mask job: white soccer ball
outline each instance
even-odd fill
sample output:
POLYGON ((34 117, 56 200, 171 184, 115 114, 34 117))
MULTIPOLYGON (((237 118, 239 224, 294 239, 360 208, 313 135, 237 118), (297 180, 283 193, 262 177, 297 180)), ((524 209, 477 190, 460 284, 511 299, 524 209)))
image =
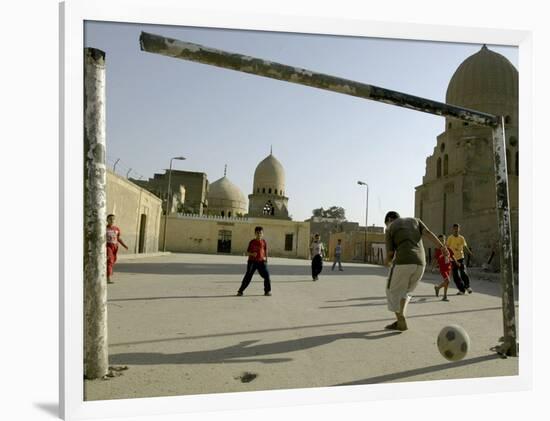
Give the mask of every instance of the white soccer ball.
POLYGON ((470 348, 470 340, 466 331, 460 325, 450 325, 443 328, 440 332, 437 339, 437 346, 442 356, 450 361, 458 361, 464 358, 470 348))

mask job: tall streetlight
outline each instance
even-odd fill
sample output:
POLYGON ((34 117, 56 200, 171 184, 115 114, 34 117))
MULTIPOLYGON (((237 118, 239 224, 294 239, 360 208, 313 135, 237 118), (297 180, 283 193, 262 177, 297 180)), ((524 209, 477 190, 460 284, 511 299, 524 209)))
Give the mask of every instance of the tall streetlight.
POLYGON ((365 228, 365 237, 364 256, 364 260, 366 263, 367 259, 367 240, 368 220, 368 200, 369 188, 368 184, 362 181, 358 181, 357 184, 364 186, 366 186, 366 207, 365 228))
POLYGON ((186 158, 182 156, 174 157, 170 159, 169 173, 167 191, 166 204, 166 208, 164 222, 163 246, 163 252, 167 251, 166 250, 166 236, 167 220, 168 214, 171 209, 171 182, 172 160, 185 160, 186 158))

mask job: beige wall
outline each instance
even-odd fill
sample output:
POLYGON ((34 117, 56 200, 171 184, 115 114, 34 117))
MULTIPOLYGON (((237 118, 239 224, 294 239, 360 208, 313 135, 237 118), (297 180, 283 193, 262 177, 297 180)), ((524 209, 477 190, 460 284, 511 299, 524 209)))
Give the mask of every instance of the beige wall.
POLYGON ((162 201, 157 197, 149 192, 126 179, 108 171, 107 174, 107 214, 115 214, 116 218, 115 225, 121 229, 121 237, 128 247, 128 251, 121 247, 119 253, 139 253, 140 230, 140 226, 142 215, 145 215, 145 231, 143 239, 144 253, 158 252, 160 220, 162 201))
MULTIPOLYGON (((365 231, 352 231, 350 232, 330 233, 329 248, 327 255, 331 261, 334 257, 334 251, 338 239, 342 239, 342 262, 360 262, 364 261, 365 231)), ((385 237, 383 233, 376 233, 368 232, 367 239, 368 261, 377 263, 377 245, 383 245, 385 241, 385 237)))
MULTIPOLYGON (((309 250, 309 223, 301 222, 255 218, 227 218, 207 216, 188 215, 168 216, 167 223, 166 250, 176 252, 218 254, 218 244, 219 230, 231 231, 231 254, 245 255, 250 240, 254 238, 254 226, 262 226, 264 230, 264 238, 268 244, 269 255, 275 257, 308 258, 309 250), (293 238, 292 250, 285 252, 285 238, 286 234, 292 234, 293 238)), ((162 245, 162 231, 159 239, 162 245)))

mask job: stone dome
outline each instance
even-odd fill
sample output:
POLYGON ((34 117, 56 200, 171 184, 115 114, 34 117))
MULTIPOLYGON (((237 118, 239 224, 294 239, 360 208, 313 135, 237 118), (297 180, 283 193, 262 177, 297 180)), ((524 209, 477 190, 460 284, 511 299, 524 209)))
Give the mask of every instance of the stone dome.
POLYGON ((246 203, 246 199, 245 196, 240 189, 225 176, 214 182, 209 185, 208 198, 209 200, 214 199, 229 200, 246 203))
POLYGON ((247 212, 247 199, 240 189, 225 176, 210 184, 207 197, 208 203, 207 213, 210 215, 216 215, 224 217, 229 217, 241 215, 245 215, 247 212))
POLYGON ((512 63, 504 56, 488 49, 484 44, 479 51, 466 59, 457 69, 451 79, 446 94, 446 103, 499 115, 503 115, 509 112, 510 107, 517 107, 518 99, 518 72, 512 63))
POLYGON ((257 166, 254 174, 253 193, 270 193, 278 195, 283 195, 285 188, 285 173, 282 164, 271 154, 263 160, 257 166), (272 192, 268 192, 270 188, 272 192))

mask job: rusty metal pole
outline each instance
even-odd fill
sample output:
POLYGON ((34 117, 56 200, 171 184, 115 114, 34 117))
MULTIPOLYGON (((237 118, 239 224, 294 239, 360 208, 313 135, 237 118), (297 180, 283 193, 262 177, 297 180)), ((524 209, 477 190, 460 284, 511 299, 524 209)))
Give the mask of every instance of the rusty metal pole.
POLYGON ((99 49, 85 48, 84 53, 84 376, 88 379, 101 378, 108 373, 107 312, 106 259, 106 201, 105 126, 105 53, 99 49))
POLYGON ((497 125, 496 117, 490 114, 451 105, 375 86, 291 66, 239 54, 224 51, 153 34, 142 32, 140 36, 140 46, 143 51, 214 66, 298 84, 385 103, 427 113, 454 118, 476 124, 493 127, 497 125))
POLYGON ((504 117, 499 117, 499 124, 493 128, 493 146, 496 188, 496 203, 498 224, 500 243, 500 262, 502 303, 504 336, 504 341, 499 347, 499 352, 511 356, 517 356, 516 321, 515 312, 512 240, 511 231, 507 166, 504 121, 504 117))

